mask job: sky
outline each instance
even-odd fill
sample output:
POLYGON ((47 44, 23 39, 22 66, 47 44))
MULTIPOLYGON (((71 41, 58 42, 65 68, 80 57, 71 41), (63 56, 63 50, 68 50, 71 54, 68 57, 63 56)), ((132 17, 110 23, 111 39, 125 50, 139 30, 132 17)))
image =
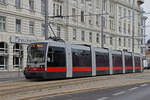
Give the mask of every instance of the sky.
MULTIPOLYGON (((150 14, 148 15, 149 14, 144 15, 148 17, 148 18, 146 22, 146 27, 147 25, 146 29, 146 33, 147 37, 146 35, 146 40, 150 39, 150 26, 149 28, 150 24, 150 14)), ((144 9, 146 13, 150 13, 150 0, 144 0, 144 4, 142 6, 144 9)))

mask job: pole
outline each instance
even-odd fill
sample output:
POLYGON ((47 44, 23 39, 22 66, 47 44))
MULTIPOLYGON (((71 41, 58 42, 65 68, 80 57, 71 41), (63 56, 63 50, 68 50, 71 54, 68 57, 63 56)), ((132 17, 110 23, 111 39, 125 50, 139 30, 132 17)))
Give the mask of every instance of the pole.
POLYGON ((49 39, 48 38, 48 0, 45 0, 45 40, 49 39))
POLYGON ((133 13, 132 18, 132 51, 134 54, 134 43, 135 39, 134 41, 135 35, 135 27, 134 26, 135 22, 134 24, 135 19, 134 6, 135 0, 133 0, 133 3, 132 8, 133 6, 132 11, 132 15, 133 13))
POLYGON ((102 0, 102 6, 101 11, 102 9, 101 14, 102 12, 101 21, 101 48, 104 48, 104 19, 103 15, 104 11, 104 0, 102 0))
POLYGON ((146 40, 146 19, 144 15, 143 18, 144 16, 142 23, 144 20, 144 42, 143 40, 145 46, 146 40))

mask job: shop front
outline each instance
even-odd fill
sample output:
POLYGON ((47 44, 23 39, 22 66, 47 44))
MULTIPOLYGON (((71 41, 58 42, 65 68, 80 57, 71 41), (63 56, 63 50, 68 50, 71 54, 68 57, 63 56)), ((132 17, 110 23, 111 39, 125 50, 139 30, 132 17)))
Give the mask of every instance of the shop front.
POLYGON ((40 40, 40 39, 28 37, 20 36, 10 36, 9 41, 8 43, 8 41, 4 42, 3 41, 1 42, 0 40, 0 71, 16 71, 24 69, 25 65, 26 67, 27 55, 27 50, 28 44, 33 43, 31 42, 35 42, 39 40, 40 40))

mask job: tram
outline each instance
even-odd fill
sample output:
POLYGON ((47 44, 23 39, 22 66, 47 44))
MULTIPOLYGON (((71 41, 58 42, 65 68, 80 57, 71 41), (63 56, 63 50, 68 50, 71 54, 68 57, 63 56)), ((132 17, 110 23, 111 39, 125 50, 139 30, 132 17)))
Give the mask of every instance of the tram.
POLYGON ((114 51, 110 49, 104 49, 86 45, 78 44, 70 44, 70 43, 48 40, 46 41, 38 42, 30 44, 28 48, 27 65, 27 66, 24 71, 25 78, 28 79, 57 79, 74 78, 96 76, 105 75, 120 74, 131 73, 142 72, 143 70, 142 60, 142 56, 139 54, 132 53, 124 51, 114 51))

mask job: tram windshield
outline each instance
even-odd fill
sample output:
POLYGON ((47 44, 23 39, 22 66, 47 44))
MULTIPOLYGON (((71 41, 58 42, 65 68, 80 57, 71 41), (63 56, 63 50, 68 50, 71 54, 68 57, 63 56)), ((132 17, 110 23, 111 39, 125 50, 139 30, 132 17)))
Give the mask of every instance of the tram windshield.
POLYGON ((29 45, 28 50, 28 63, 36 63, 34 64, 39 63, 44 63, 45 61, 45 56, 46 48, 46 44, 38 43, 37 44, 33 44, 29 45))

